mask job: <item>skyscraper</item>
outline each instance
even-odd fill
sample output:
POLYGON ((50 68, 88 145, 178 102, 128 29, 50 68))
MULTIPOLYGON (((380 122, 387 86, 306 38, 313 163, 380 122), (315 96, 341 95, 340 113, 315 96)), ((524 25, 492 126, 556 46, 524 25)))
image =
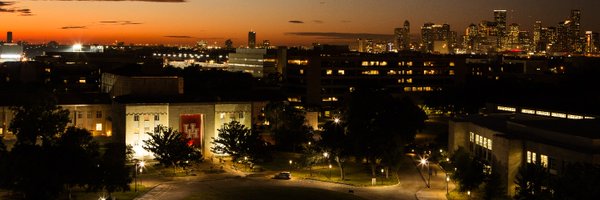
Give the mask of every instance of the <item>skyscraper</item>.
POLYGON ((405 50, 409 50, 410 48, 410 24, 408 20, 406 20, 402 28, 395 28, 394 31, 394 43, 395 47, 398 51, 405 50))
POLYGON ((450 25, 446 24, 441 25, 437 24, 430 23, 426 23, 421 27, 422 47, 422 51, 429 53, 433 53, 434 51, 435 42, 444 42, 445 46, 449 46, 455 41, 452 41, 453 37, 452 38, 452 33, 450 30, 450 25))
POLYGON ((538 20, 538 21, 535 22, 533 29, 533 42, 532 40, 533 47, 535 52, 545 50, 545 48, 542 48, 540 42, 541 44, 541 40, 542 22, 538 20))
POLYGON ((6 43, 13 43, 13 35, 11 31, 8 31, 7 34, 7 39, 6 43))
POLYGON ((248 48, 256 48, 256 32, 252 31, 251 30, 248 34, 248 48))
POLYGON ((498 36, 503 37, 507 35, 507 24, 506 26, 507 18, 507 11, 505 10, 494 10, 494 22, 496 23, 497 31, 498 36))

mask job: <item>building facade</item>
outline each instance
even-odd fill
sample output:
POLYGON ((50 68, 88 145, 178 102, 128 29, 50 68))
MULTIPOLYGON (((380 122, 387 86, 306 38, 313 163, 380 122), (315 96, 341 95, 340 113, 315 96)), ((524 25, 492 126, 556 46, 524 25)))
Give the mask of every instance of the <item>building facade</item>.
POLYGON ((600 163, 600 137, 596 134, 600 129, 600 121, 594 116, 547 110, 500 105, 492 105, 487 107, 490 113, 454 119, 449 122, 449 151, 453 151, 461 147, 465 149, 483 161, 490 170, 493 163, 496 166, 491 170, 497 170, 506 189, 507 195, 515 196, 516 186, 515 181, 520 167, 526 163, 532 163, 539 164, 547 168, 550 174, 557 175, 567 163, 600 163))

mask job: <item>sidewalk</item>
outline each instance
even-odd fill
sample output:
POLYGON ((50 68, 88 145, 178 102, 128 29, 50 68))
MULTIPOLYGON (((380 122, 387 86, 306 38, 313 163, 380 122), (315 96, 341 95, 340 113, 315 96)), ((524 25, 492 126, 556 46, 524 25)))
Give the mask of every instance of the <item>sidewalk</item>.
MULTIPOLYGON (((451 191, 455 188, 455 184, 451 181, 446 183, 446 174, 438 164, 429 163, 429 167, 431 167, 431 183, 430 188, 425 187, 417 192, 415 195, 417 199, 422 200, 447 200, 446 193, 447 195, 447 191, 451 191), (437 171, 437 176, 436 174, 437 171)), ((425 181, 428 179, 427 167, 418 167, 425 181)))

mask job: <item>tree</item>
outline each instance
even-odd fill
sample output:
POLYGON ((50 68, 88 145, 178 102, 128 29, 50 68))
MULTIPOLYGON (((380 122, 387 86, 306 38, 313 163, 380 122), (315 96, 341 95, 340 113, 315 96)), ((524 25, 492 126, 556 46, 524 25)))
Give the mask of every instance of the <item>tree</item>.
POLYGON ((487 175, 484 182, 485 182, 484 191, 484 199, 489 200, 497 198, 504 198, 506 195, 506 187, 503 183, 501 179, 502 179, 500 174, 498 171, 500 170, 498 165, 495 161, 492 165, 492 169, 490 174, 487 175))
POLYGON ((190 139, 186 138, 179 132, 161 125, 160 125, 155 128, 154 132, 148 132, 150 139, 144 141, 144 149, 153 153, 155 158, 154 159, 164 166, 183 167, 188 165, 189 161, 195 161, 201 159, 201 154, 193 147, 189 145, 190 139))
POLYGON ((465 192, 463 191, 473 190, 479 187, 479 186, 483 181, 485 177, 483 170, 483 164, 477 160, 472 157, 465 149, 461 147, 455 151, 451 157, 452 162, 456 170, 452 175, 453 179, 458 181, 459 185, 459 190, 465 192))
POLYGON ((358 89, 351 93, 344 111, 344 118, 347 122, 347 126, 348 134, 354 147, 354 151, 355 155, 366 158, 371 167, 372 177, 376 176, 375 168, 384 159, 388 159, 383 162, 389 166, 393 166, 399 162, 398 157, 402 155, 402 148, 407 144, 413 141, 417 131, 423 128, 426 117, 425 113, 408 98, 396 99, 387 92, 383 90, 363 89, 358 89), (396 149, 401 151, 390 151, 390 149, 396 149))
POLYGON ((90 132, 84 129, 69 127, 65 133, 57 140, 57 153, 61 156, 56 156, 55 162, 59 165, 58 169, 69 193, 69 199, 71 196, 71 188, 74 186, 84 187, 94 181, 93 172, 97 169, 99 154, 99 148, 98 143, 94 142, 90 132))
POLYGON ((276 144, 280 149, 294 152, 298 149, 301 149, 302 145, 307 143, 312 137, 312 128, 305 124, 306 119, 303 112, 290 105, 286 102, 270 102, 265 109, 267 119, 271 133, 273 133, 276 144))
POLYGON ((218 154, 229 154, 233 159, 235 161, 245 156, 249 156, 251 160, 260 160, 266 157, 266 150, 267 146, 258 133, 252 131, 248 128, 236 121, 231 122, 224 125, 224 128, 218 129, 218 138, 213 138, 211 152, 218 154))
POLYGON ((44 99, 31 100, 34 102, 27 103, 21 106, 15 107, 12 108, 15 113, 14 117, 10 124, 10 129, 17 137, 17 145, 23 144, 28 145, 35 145, 39 136, 42 141, 42 145, 47 146, 52 144, 58 138, 60 134, 64 132, 67 124, 69 121, 69 111, 57 106, 55 100, 49 100, 46 96, 44 99))
POLYGON ((550 186, 550 174, 548 173, 546 168, 539 164, 528 163, 521 166, 517 175, 515 182, 517 185, 515 199, 525 199, 529 200, 540 199, 551 199, 552 195, 548 187, 550 186))
POLYGON ((552 188, 555 192, 555 199, 573 200, 594 199, 600 196, 600 190, 597 189, 600 184, 600 166, 598 165, 577 163, 568 163, 563 169, 552 188))
POLYGON ((345 179, 345 164, 348 159, 352 153, 352 147, 347 134, 346 135, 346 131, 344 122, 340 122, 336 123, 332 121, 325 123, 323 129, 324 129, 321 135, 321 139, 318 144, 322 147, 323 151, 327 152, 327 159, 333 159, 337 164, 340 171, 340 179, 343 180, 345 179))
POLYGON ((134 168, 126 165, 128 155, 126 146, 124 144, 116 143, 108 143, 103 146, 105 150, 101 157, 97 168, 94 172, 95 177, 91 187, 91 191, 107 191, 109 198, 113 192, 122 191, 130 191, 129 183, 132 181, 130 174, 134 168))

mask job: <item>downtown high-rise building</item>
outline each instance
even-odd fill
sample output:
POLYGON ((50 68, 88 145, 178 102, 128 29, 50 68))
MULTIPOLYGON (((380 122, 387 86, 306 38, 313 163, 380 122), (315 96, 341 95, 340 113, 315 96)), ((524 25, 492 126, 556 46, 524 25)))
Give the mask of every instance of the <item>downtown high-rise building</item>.
POLYGON ((248 32, 248 48, 256 48, 256 32, 252 31, 248 32))
POLYGON ((449 53, 450 49, 450 45, 453 41, 452 40, 452 34, 450 30, 450 25, 444 23, 443 25, 430 23, 425 23, 421 28, 421 40, 422 38, 421 47, 422 51, 428 53, 449 53))
POLYGON ((406 50, 410 50, 410 24, 408 20, 406 20, 401 28, 395 28, 394 31, 394 44, 395 48, 399 51, 406 50))
POLYGON ((507 34, 507 11, 505 10, 494 10, 494 21, 496 24, 496 34, 501 37, 505 37, 507 34))

